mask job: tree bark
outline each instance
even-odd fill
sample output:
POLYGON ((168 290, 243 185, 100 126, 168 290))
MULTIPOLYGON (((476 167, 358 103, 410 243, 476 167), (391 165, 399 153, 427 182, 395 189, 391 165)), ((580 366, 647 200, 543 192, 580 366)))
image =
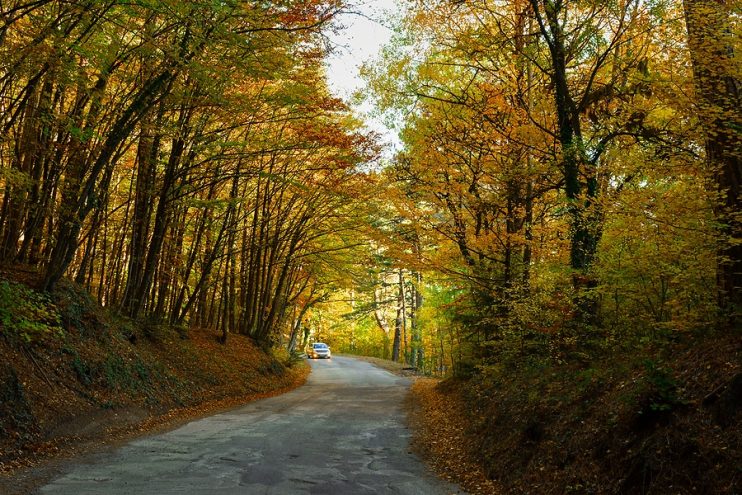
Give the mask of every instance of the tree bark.
POLYGON ((706 133, 705 147, 710 176, 718 197, 714 209, 720 228, 720 242, 717 259, 717 275, 718 305, 726 324, 734 328, 742 318, 742 219, 739 214, 742 210, 742 152, 740 148, 742 141, 742 99, 740 93, 740 69, 739 54, 734 54, 734 39, 729 20, 737 3, 729 0, 683 0, 686 22, 700 117, 706 133))
POLYGON ((400 358, 400 353, 401 341, 405 323, 405 297, 403 271, 399 268, 398 275, 398 286, 397 309, 394 336, 392 350, 392 361, 398 362, 400 358))

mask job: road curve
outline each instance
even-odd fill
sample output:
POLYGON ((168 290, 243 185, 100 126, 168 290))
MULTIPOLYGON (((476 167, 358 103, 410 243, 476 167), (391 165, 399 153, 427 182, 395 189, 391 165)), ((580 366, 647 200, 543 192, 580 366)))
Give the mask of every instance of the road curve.
POLYGON ((463 493, 454 486, 436 479, 409 449, 409 432, 404 425, 403 400, 410 382, 362 361, 336 356, 331 360, 311 361, 312 371, 307 384, 287 394, 254 402, 236 410, 195 421, 170 432, 137 440, 85 463, 71 466, 67 473, 39 489, 40 494, 68 495, 103 494, 109 495, 216 494, 222 495, 245 494, 409 494, 429 495, 463 493))

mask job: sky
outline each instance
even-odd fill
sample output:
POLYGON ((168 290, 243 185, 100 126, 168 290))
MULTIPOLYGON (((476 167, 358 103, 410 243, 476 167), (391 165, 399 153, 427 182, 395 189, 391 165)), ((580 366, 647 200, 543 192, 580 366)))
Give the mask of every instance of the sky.
MULTIPOLYGON (((338 19, 338 25, 345 27, 337 33, 330 33, 330 39, 335 51, 327 59, 327 74, 330 90, 337 96, 349 101, 354 92, 363 88, 364 84, 359 75, 360 67, 364 62, 374 59, 383 45, 391 39, 392 31, 383 24, 388 24, 385 18, 389 12, 395 12, 399 7, 400 0, 359 0, 353 3, 352 13, 342 13, 338 19)), ((381 134, 391 147, 395 147, 398 142, 395 132, 389 129, 378 119, 372 117, 367 113, 372 109, 367 105, 354 107, 355 112, 366 121, 369 128, 381 134)))

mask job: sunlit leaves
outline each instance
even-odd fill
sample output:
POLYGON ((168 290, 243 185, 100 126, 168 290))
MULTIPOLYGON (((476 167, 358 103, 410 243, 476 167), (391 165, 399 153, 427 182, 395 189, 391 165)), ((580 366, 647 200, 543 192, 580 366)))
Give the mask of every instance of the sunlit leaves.
MULTIPOLYGON (((713 281, 707 276, 713 269, 715 238, 712 208, 719 198, 704 185, 703 142, 692 100, 691 74, 681 6, 670 2, 602 2, 590 1, 543 2, 535 1, 415 2, 400 23, 398 34, 376 67, 366 69, 375 100, 393 119, 405 118, 401 133, 404 148, 388 171, 394 215, 399 215, 432 246, 422 257, 429 277, 458 281, 470 291, 453 305, 466 322, 469 338, 483 343, 482 353, 516 351, 505 342, 553 343, 556 347, 579 341, 574 329, 587 323, 614 345, 619 332, 628 342, 659 327, 683 329, 706 324, 713 319, 713 281)), ((444 313, 427 307, 423 314, 439 322, 446 321, 444 313)), ((717 120, 730 111, 706 114, 717 120)), ((724 63, 717 68, 727 70, 734 65, 724 63)), ((706 136, 722 135, 712 129, 706 136)))

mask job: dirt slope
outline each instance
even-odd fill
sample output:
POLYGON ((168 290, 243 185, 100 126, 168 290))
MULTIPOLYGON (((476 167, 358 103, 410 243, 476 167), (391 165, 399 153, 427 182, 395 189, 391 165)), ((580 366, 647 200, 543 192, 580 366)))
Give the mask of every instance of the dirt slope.
POLYGON ((652 358, 625 355, 601 362, 530 369, 510 369, 507 373, 494 371, 466 380, 419 380, 413 387, 411 410, 417 448, 443 477, 458 482, 473 494, 739 494, 742 479, 742 343, 736 334, 680 343, 652 358))
MULTIPOLYGON (((93 303, 89 297, 70 283, 65 283, 42 313, 53 310, 59 313, 59 328, 42 332, 33 331, 30 341, 4 327, 0 318, 0 476, 0 492, 13 473, 51 457, 62 456, 170 423, 237 405, 256 398, 279 393, 303 383, 310 369, 302 363, 288 368, 288 359, 267 354, 246 337, 232 334, 226 345, 219 344, 216 333, 199 330, 179 331, 163 326, 141 324, 115 318, 93 303)), ((25 291, 11 284, 11 290, 25 291)), ((0 316, 4 315, 0 300, 0 316)))

